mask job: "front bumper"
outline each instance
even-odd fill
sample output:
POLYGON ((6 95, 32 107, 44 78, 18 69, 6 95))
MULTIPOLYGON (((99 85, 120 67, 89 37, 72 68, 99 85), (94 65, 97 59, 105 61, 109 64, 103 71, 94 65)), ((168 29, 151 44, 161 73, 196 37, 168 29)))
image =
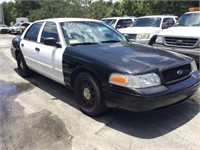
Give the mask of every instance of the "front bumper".
POLYGON ((163 107, 177 103, 188 98, 194 94, 197 90, 200 84, 200 72, 196 72, 188 78, 187 79, 175 84, 166 86, 153 87, 144 89, 133 90, 115 86, 111 86, 110 88, 103 88, 103 91, 105 100, 107 107, 114 107, 137 112, 144 111, 152 110, 158 108, 163 107))
POLYGON ((164 46, 165 45, 155 44, 152 46, 166 50, 168 50, 184 54, 190 56, 195 59, 195 60, 199 65, 200 63, 200 48, 195 48, 191 49, 187 48, 170 47, 164 46))

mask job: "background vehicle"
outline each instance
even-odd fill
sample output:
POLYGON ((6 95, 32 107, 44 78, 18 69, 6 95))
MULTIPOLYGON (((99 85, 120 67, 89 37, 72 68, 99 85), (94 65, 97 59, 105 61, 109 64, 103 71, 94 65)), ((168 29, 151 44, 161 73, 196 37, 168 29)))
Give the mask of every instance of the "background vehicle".
POLYGON ((9 33, 12 34, 17 34, 17 30, 16 32, 17 28, 19 28, 21 24, 22 23, 16 23, 11 27, 9 27, 9 33))
POLYGON ((125 28, 131 26, 133 23, 137 18, 135 17, 123 16, 125 17, 117 17, 103 18, 100 20, 111 26, 117 29, 121 28, 125 28))
POLYGON ((20 36, 31 23, 29 22, 24 22, 23 24, 22 22, 18 28, 16 28, 16 34, 20 34, 20 36))
POLYGON ((9 29, 7 25, 3 24, 1 24, 0 27, 0 33, 3 34, 4 33, 8 33, 9 29))
POLYGON ((19 22, 21 23, 16 23, 14 26, 9 28, 10 35, 11 34, 22 34, 25 29, 30 25, 30 22, 22 22, 24 23, 19 22))
POLYGON ((100 114, 110 107, 115 107, 135 111, 146 111, 176 103, 188 98, 197 90, 200 83, 200 73, 197 69, 196 64, 194 60, 181 54, 169 52, 138 44, 134 44, 128 43, 124 36, 111 27, 97 20, 73 18, 61 18, 53 19, 41 20, 31 24, 23 34, 13 39, 11 51, 14 58, 16 58, 19 72, 22 77, 26 77, 31 74, 31 69, 74 90, 75 97, 81 110, 88 115, 93 116, 100 114))
POLYGON ((161 31, 158 35, 158 37, 157 37, 155 46, 163 48, 167 50, 169 50, 182 53, 190 56, 194 58, 199 65, 200 61, 199 63, 200 53, 200 11, 194 11, 192 12, 188 12, 182 15, 178 20, 176 24, 172 27, 168 29, 161 31))
POLYGON ((17 18, 16 19, 16 23, 18 23, 29 22, 29 19, 25 17, 19 17, 17 18))
POLYGON ((131 41, 136 42, 142 44, 147 44, 151 45, 156 42, 155 41, 158 33, 162 30, 172 26, 176 21, 176 16, 168 15, 156 15, 152 16, 146 16, 140 17, 134 22, 132 26, 127 28, 121 29, 119 29, 119 33, 120 32, 124 35, 131 41))

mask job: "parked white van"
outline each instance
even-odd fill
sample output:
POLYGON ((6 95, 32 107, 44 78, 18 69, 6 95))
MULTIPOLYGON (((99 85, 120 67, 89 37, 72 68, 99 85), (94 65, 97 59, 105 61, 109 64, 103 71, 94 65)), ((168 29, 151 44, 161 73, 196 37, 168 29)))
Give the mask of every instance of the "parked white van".
POLYGON ((29 22, 29 19, 25 17, 19 17, 17 18, 16 19, 16 23, 18 23, 29 22))

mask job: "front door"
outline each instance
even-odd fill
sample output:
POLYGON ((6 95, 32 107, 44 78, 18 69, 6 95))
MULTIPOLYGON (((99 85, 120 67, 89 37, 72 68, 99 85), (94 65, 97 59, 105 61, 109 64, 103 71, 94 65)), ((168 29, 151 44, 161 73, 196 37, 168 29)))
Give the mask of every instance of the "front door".
POLYGON ((61 45, 61 48, 54 46, 45 45, 43 42, 45 38, 55 38, 55 39, 57 43, 61 43, 60 41, 60 37, 58 31, 56 23, 52 22, 46 22, 46 23, 41 34, 38 47, 36 47, 38 50, 38 56, 36 59, 36 63, 40 71, 40 73, 62 84, 64 84, 63 70, 62 65, 63 53, 65 49, 65 47, 61 45))

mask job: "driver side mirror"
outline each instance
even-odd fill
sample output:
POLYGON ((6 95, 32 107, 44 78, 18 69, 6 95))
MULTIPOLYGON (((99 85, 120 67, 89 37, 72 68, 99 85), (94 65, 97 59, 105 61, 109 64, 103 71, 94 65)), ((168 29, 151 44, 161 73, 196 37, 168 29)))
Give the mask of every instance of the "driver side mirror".
POLYGON ((44 44, 50 46, 54 46, 58 48, 61 48, 62 47, 61 44, 57 43, 55 38, 51 37, 47 37, 49 38, 45 38, 43 41, 44 44))

